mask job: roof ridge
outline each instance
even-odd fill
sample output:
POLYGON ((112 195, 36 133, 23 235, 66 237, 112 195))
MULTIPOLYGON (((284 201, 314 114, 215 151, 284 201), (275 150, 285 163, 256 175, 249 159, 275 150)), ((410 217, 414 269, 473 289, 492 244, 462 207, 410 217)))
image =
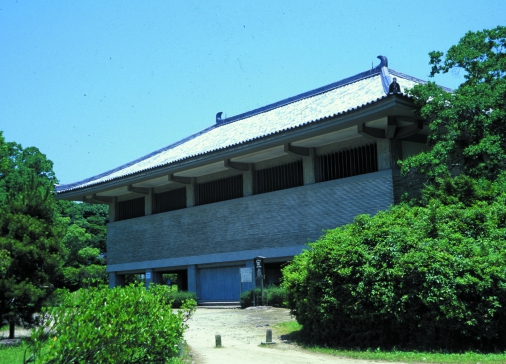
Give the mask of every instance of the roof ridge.
MULTIPOLYGON (((410 80, 411 81, 424 84, 426 84, 430 81, 425 80, 415 77, 411 76, 406 74, 389 68, 389 72, 399 77, 410 80)), ((440 87, 445 91, 448 92, 453 92, 454 90, 450 88, 444 86, 438 85, 440 87)))
MULTIPOLYGON (((82 180, 67 184, 56 185, 55 188, 57 193, 65 192, 71 190, 90 184, 100 179, 115 179, 116 177, 108 177, 137 164, 141 163, 162 153, 171 150, 192 140, 208 133, 217 128, 280 108, 284 107, 302 100, 326 93, 339 88, 351 85, 357 82, 380 75, 382 71, 386 69, 391 74, 416 83, 427 83, 427 81, 399 72, 389 68, 386 57, 379 56, 381 63, 377 66, 368 70, 315 89, 295 95, 273 103, 225 119, 221 119, 221 113, 217 113, 216 123, 204 129, 182 139, 127 163, 94 176, 82 180)), ((445 90, 450 92, 453 90, 440 86, 445 90)), ((152 169, 152 166, 145 169, 152 169)), ((368 103, 360 105, 363 106, 370 103, 368 103)), ((137 171, 133 173, 141 172, 137 171)))
POLYGON ((371 69, 324 86, 278 101, 240 114, 224 119, 218 122, 217 125, 222 125, 227 124, 253 116, 276 109, 277 108, 305 99, 327 92, 332 90, 361 80, 379 74, 381 71, 379 67, 376 67, 371 69))
POLYGON ((82 180, 67 184, 56 185, 56 191, 65 191, 73 189, 75 186, 82 185, 94 180, 102 178, 143 161, 167 150, 174 148, 191 140, 216 128, 256 115, 270 111, 283 106, 321 94, 332 90, 361 80, 379 74, 381 70, 381 65, 371 69, 329 84, 288 98, 266 105, 262 107, 245 112, 225 119, 189 136, 182 139, 134 160, 94 176, 82 180))

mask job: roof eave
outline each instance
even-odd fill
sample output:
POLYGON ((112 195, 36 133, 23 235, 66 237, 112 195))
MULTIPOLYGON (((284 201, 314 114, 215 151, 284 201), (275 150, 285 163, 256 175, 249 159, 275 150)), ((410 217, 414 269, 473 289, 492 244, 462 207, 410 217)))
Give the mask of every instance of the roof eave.
POLYGON ((242 155, 259 151, 281 145, 288 142, 293 142, 322 134, 333 132, 393 114, 412 114, 415 109, 412 99, 404 95, 389 95, 376 101, 341 114, 328 116, 318 120, 314 120, 293 129, 285 130, 243 143, 216 150, 200 155, 193 156, 168 164, 137 172, 137 173, 120 177, 100 183, 56 193, 57 199, 74 200, 82 201, 85 196, 102 193, 112 189, 118 188, 175 173, 232 158, 242 155))

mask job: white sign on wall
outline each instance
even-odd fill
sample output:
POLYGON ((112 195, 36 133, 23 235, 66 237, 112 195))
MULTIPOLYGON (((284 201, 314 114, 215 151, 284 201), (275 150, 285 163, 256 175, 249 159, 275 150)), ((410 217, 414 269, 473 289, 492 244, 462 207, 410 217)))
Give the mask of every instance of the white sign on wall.
POLYGON ((252 281, 252 269, 250 268, 239 268, 240 270, 241 279, 241 283, 253 282, 252 281))

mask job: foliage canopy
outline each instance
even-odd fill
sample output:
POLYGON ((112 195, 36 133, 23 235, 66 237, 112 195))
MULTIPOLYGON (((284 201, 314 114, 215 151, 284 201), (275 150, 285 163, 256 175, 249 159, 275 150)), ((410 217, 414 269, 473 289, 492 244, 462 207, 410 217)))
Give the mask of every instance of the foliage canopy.
POLYGON ((432 82, 416 86, 409 91, 419 109, 419 115, 429 121, 429 151, 408 158, 401 162, 402 172, 425 175, 431 183, 426 186, 417 202, 403 203, 372 217, 361 215, 351 224, 329 231, 283 269, 283 285, 288 291, 289 308, 303 326, 304 336, 316 342, 333 346, 465 350, 473 349, 505 351, 506 344, 506 219, 506 27, 499 26, 494 29, 468 33, 444 55, 440 52, 430 52, 431 75, 459 69, 464 70, 466 81, 451 93, 432 82))
POLYGON ((352 224, 331 231, 314 243, 283 270, 284 286, 289 291, 289 306, 306 334, 317 342, 335 346, 360 347, 406 348, 467 350, 471 348, 485 350, 498 348, 505 350, 506 326, 506 267, 506 175, 501 175, 500 181, 493 183, 484 181, 476 182, 468 177, 463 176, 447 181, 446 188, 454 194, 438 200, 439 191, 430 190, 425 194, 426 206, 398 205, 373 217, 359 215, 352 224))
POLYGON ((186 322, 194 311, 197 303, 193 300, 186 301, 178 312, 173 312, 170 299, 170 288, 163 285, 152 285, 148 291, 143 285, 132 285, 111 289, 107 287, 92 287, 71 293, 64 293, 61 304, 44 310, 45 317, 44 324, 32 333, 33 345, 29 362, 50 364, 81 363, 167 363, 170 359, 179 355, 186 322))
POLYGON ((446 54, 438 51, 430 52, 431 75, 453 71, 463 71, 466 81, 452 92, 447 92, 432 82, 425 85, 418 85, 408 91, 412 95, 422 117, 430 122, 429 143, 431 150, 412 157, 403 162, 402 167, 405 174, 410 170, 425 174, 432 179, 450 174, 454 175, 462 173, 476 178, 483 177, 494 179, 506 166, 506 27, 499 26, 494 29, 468 33, 455 45, 450 48, 446 54))
POLYGON ((55 277, 59 274, 62 263, 62 246, 60 242, 65 230, 62 222, 57 213, 53 192, 53 185, 57 182, 52 169, 52 163, 35 147, 23 148, 18 143, 6 142, 0 131, 0 256, 2 257, 0 265, 0 324, 10 323, 12 337, 14 324, 32 325, 34 318, 34 313, 39 311, 43 302, 52 290, 55 277))
POLYGON ((65 287, 73 291, 82 287, 86 287, 93 282, 95 284, 105 284, 108 280, 105 263, 106 243, 106 224, 108 221, 108 206, 84 203, 77 203, 69 201, 59 200, 58 205, 60 210, 60 214, 68 227, 62 241, 64 247, 62 275, 58 283, 58 287, 65 287))

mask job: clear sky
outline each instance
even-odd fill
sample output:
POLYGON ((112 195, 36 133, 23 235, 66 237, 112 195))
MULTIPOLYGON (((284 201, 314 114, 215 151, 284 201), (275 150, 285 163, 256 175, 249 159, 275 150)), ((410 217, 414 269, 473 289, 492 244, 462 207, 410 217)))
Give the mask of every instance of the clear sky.
MULTIPOLYGON (((54 163, 54 170, 61 183, 75 182, 109 170, 161 148, 214 124, 216 112, 222 111, 229 117, 339 80, 379 65, 378 55, 388 56, 390 68, 426 80, 430 71, 428 52, 435 50, 445 51, 467 32, 493 28, 506 22, 506 1, 502 0, 409 0, 263 1, 226 1, 158 0, 142 1, 0 0, 0 128, 6 140, 20 143, 23 147, 36 146, 54 163)), ((462 74, 435 78, 436 82, 455 89, 462 81, 462 74)))

